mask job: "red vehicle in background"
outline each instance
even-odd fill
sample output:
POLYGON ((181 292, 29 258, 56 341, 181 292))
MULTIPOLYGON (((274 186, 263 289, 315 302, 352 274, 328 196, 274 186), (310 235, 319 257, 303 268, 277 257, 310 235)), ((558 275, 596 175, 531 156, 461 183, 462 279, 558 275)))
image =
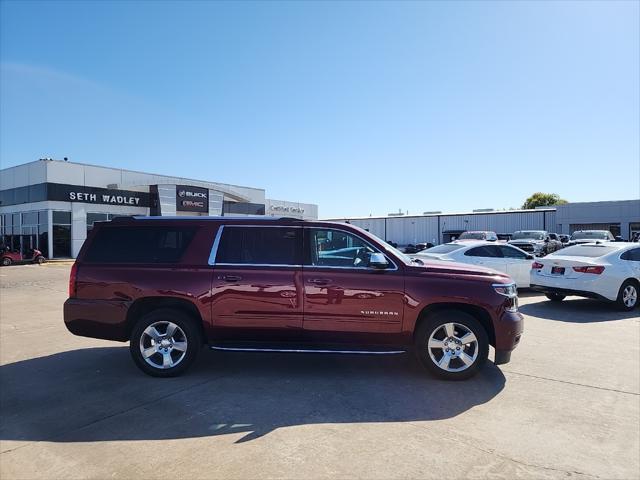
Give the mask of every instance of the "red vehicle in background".
POLYGON ((2 251, 0 259, 0 264, 3 266, 8 266, 13 264, 32 263, 43 264, 46 260, 44 256, 43 256, 41 251, 34 249, 29 252, 26 255, 19 251, 11 251, 8 247, 2 251))

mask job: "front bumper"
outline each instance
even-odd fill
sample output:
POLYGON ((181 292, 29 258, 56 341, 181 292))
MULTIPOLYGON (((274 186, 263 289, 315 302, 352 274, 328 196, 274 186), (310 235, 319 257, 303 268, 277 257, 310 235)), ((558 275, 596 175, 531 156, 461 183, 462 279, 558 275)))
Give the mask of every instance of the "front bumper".
POLYGON ((524 318, 522 314, 518 312, 505 312, 502 315, 498 323, 495 327, 495 358, 494 363, 497 365, 508 363, 510 361, 511 353, 518 345, 521 339, 524 328, 524 318))

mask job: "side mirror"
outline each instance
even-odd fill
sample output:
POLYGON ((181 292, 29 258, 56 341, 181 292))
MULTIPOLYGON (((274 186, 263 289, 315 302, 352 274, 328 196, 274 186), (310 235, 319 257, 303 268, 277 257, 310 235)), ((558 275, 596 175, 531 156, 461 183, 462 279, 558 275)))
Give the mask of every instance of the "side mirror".
POLYGON ((385 256, 381 253, 376 252, 371 254, 369 261, 369 267, 377 269, 384 269, 388 268, 389 264, 385 256))
POLYGON ((534 255, 528 254, 527 254, 525 258, 528 260, 533 260, 535 258, 534 255))

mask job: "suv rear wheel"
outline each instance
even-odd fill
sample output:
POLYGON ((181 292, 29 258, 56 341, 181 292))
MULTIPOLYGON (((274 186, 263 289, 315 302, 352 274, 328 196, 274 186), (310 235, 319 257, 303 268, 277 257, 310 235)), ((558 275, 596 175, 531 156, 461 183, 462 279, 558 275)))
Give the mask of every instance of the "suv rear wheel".
POLYGON ((485 330, 478 320, 468 313, 457 310, 447 310, 432 314, 420 325, 415 338, 417 355, 423 365, 433 374, 438 377, 449 380, 462 380, 474 376, 486 361, 488 354, 488 338, 485 330))
POLYGON ((146 314, 135 324, 130 337, 130 352, 136 365, 144 372, 151 376, 162 377, 170 377, 182 374, 195 360, 202 345, 202 340, 199 328, 191 317, 181 311, 172 309, 159 309, 146 314))

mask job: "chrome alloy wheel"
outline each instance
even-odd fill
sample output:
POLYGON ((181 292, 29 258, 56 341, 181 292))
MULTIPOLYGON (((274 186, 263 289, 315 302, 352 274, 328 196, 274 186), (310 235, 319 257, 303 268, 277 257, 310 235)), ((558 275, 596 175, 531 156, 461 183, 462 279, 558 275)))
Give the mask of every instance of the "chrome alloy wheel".
POLYGON ((448 372, 461 372, 472 366, 478 355, 479 350, 478 341, 474 333, 467 326, 457 323, 447 323, 436 327, 429 337, 427 347, 431 360, 440 368, 448 372))
POLYGON ((628 285, 623 291, 622 299, 624 304, 627 308, 632 308, 636 305, 638 297, 638 293, 636 287, 633 285, 628 285))
POLYGON ((139 347, 143 359, 151 366, 158 369, 166 369, 177 366, 185 357, 187 350, 187 338, 183 330, 177 325, 169 321, 159 321, 150 325, 145 329, 140 337, 139 347))

